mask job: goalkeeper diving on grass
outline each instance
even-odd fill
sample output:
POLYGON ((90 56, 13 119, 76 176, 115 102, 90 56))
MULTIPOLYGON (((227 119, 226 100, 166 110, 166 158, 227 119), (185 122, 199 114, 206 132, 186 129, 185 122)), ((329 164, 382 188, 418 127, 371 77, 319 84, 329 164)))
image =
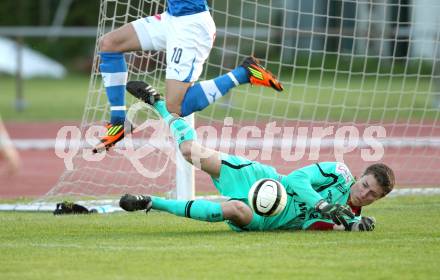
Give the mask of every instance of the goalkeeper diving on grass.
POLYGON ((202 72, 204 64, 213 46, 216 32, 216 27, 210 13, 206 0, 166 0, 167 8, 163 13, 141 18, 128 23, 102 36, 99 41, 100 70, 110 106, 110 122, 106 125, 107 131, 101 138, 99 143, 92 152, 100 152, 109 149, 133 130, 132 125, 125 122, 126 117, 125 90, 128 74, 127 64, 123 52, 134 51, 166 51, 166 107, 169 112, 179 116, 186 116, 203 109, 224 95, 232 88, 247 83, 269 87, 279 91, 283 90, 282 84, 253 57, 248 57, 237 67, 231 71, 212 79, 196 83, 202 72))
POLYGON ((127 84, 127 89, 132 95, 154 107, 168 125, 183 156, 190 163, 195 164, 211 176, 213 183, 221 195, 231 198, 225 202, 214 202, 206 200, 169 200, 154 196, 125 194, 120 200, 120 207, 127 211, 144 210, 148 212, 152 209, 168 212, 183 217, 210 222, 226 221, 230 228, 236 231, 291 230, 326 230, 373 231, 376 222, 374 218, 361 216, 361 208, 386 196, 393 188, 395 180, 394 173, 387 165, 380 163, 370 165, 358 180, 354 178, 345 164, 337 162, 321 162, 295 170, 287 175, 279 174, 274 167, 240 157, 221 153, 203 146, 196 141, 196 132, 181 118, 173 116, 167 109, 165 102, 153 88, 144 82, 132 81, 127 84), (258 215, 249 207, 248 193, 254 183, 263 178, 269 178, 281 182, 287 193, 286 207, 278 215, 267 217, 258 215))

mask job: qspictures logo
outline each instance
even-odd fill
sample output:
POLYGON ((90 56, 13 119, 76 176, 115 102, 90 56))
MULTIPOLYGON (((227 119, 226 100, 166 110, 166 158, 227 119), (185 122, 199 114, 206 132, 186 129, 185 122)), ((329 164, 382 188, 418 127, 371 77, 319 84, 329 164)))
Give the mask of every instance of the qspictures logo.
MULTIPOLYGON (((319 161, 322 150, 331 151, 338 162, 344 162, 344 156, 360 148, 360 157, 362 161, 371 162, 382 160, 384 153, 384 146, 380 140, 386 138, 386 129, 381 126, 369 126, 361 130, 354 125, 336 126, 282 126, 275 122, 269 122, 261 126, 251 125, 234 126, 234 118, 226 117, 221 125, 205 125, 197 127, 197 143, 208 148, 202 153, 197 153, 197 158, 191 158, 192 164, 199 168, 201 160, 212 155, 212 149, 225 153, 241 156, 251 160, 271 161, 275 156, 280 157, 286 164, 306 159, 310 161, 319 161)), ((134 135, 143 137, 134 137, 130 133, 111 150, 126 158, 141 175, 148 178, 156 178, 164 172, 168 164, 175 161, 176 155, 176 146, 167 124, 161 119, 146 119, 141 123, 135 125, 134 135), (152 169, 147 158, 160 152, 165 159, 162 167, 152 169)), ((94 146, 99 143, 99 137, 106 134, 106 129, 102 126, 90 126, 82 131, 76 126, 65 126, 58 131, 55 149, 56 155, 64 160, 65 165, 68 170, 74 170, 73 158, 80 155, 84 160, 92 162, 99 162, 107 156, 107 152, 96 153, 92 152, 94 146)), ((145 103, 137 103, 132 105, 127 113, 126 125, 134 124, 134 117, 139 110, 145 110, 145 103)))

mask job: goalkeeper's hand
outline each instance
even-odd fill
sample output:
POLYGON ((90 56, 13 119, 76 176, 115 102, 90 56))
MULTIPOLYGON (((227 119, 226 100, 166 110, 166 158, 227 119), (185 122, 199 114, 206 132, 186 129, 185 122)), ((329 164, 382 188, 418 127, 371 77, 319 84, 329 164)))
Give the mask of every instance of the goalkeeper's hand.
POLYGON ((350 231, 373 231, 375 228, 376 221, 374 217, 362 217, 361 220, 350 224, 350 231))
POLYGON ((344 216, 346 216, 351 219, 355 217, 348 205, 333 204, 329 204, 324 200, 320 200, 315 207, 315 208, 320 214, 321 212, 322 217, 326 219, 331 219, 336 225, 340 225, 342 224, 346 230, 350 229, 350 226, 344 216))

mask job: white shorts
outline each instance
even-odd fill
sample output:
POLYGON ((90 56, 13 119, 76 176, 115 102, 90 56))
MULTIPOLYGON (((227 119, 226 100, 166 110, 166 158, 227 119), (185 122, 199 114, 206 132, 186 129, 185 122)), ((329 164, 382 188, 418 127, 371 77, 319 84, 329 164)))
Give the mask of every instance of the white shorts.
POLYGON ((216 29, 215 24, 209 12, 207 11, 191 15, 175 17, 170 15, 166 12, 144 18, 131 22, 135 30, 143 51, 144 50, 149 50, 166 51, 166 60, 167 64, 166 75, 166 79, 172 79, 185 82, 192 82, 197 80, 201 74, 203 69, 203 65, 209 54, 214 42, 216 29))

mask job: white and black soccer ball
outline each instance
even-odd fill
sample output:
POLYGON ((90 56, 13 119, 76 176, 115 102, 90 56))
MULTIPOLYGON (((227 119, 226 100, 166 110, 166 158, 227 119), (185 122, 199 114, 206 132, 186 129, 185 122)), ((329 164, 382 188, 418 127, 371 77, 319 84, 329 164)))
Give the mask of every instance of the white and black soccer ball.
POLYGON ((261 216, 274 216, 278 214, 283 211, 286 205, 287 201, 287 194, 285 189, 283 185, 279 182, 275 180, 267 178, 258 180, 254 183, 249 191, 248 196, 248 201, 250 206, 255 213, 261 216))

